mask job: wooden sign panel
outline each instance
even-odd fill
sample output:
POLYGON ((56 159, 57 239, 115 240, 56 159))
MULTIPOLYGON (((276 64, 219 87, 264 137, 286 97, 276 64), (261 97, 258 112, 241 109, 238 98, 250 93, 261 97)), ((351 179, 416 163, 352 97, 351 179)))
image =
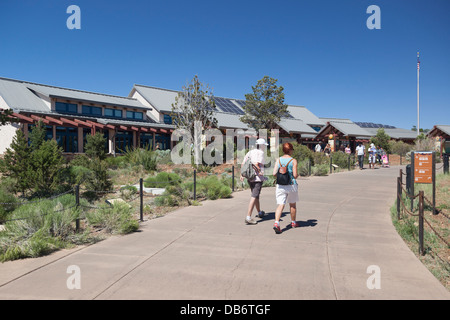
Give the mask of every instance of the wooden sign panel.
POLYGON ((431 184, 433 181, 432 176, 433 178, 433 159, 432 152, 414 152, 414 183, 422 183, 431 184))

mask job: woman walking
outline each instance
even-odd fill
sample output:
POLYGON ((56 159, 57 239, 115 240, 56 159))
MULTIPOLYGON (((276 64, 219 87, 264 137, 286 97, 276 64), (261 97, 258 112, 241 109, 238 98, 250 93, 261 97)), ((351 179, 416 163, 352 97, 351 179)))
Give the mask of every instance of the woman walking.
POLYGON ((286 203, 289 203, 291 220, 291 227, 294 228, 298 226, 296 220, 296 204, 299 200, 298 189, 298 185, 296 179, 298 177, 297 166, 297 160, 292 157, 293 151, 293 147, 291 143, 284 143, 282 148, 284 155, 279 158, 274 168, 273 174, 277 179, 276 194, 277 208, 275 214, 275 222, 273 228, 277 234, 281 233, 280 223, 279 223, 283 209, 286 203), (282 173, 286 170, 286 174, 282 173))

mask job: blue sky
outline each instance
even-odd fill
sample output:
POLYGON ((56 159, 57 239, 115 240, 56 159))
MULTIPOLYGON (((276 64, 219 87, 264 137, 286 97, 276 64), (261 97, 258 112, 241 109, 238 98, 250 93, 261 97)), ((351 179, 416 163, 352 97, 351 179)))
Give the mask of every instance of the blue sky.
POLYGON ((0 0, 0 77, 10 78, 83 90, 127 96, 135 83, 178 90, 197 74, 202 82, 212 87, 216 96, 242 98, 265 75, 278 79, 278 84, 284 87, 286 104, 305 106, 318 116, 348 118, 352 120, 387 124, 409 129, 417 123, 416 92, 416 51, 421 51, 420 93, 421 128, 431 128, 436 124, 450 124, 450 0, 394 0, 236 1, 164 1, 130 0, 125 1, 83 0, 0 0), (70 30, 66 27, 67 7, 74 4, 81 8, 81 30, 70 30), (369 30, 365 24, 370 15, 366 13, 368 5, 379 5, 381 12, 381 29, 369 30))

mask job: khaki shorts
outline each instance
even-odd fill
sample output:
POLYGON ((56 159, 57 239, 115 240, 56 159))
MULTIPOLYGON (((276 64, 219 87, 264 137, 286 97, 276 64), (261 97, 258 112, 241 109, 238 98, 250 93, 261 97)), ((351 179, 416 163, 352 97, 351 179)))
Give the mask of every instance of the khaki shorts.
POLYGON ((253 182, 249 181, 248 182, 250 186, 251 192, 251 197, 258 199, 260 194, 263 182, 257 181, 253 182))

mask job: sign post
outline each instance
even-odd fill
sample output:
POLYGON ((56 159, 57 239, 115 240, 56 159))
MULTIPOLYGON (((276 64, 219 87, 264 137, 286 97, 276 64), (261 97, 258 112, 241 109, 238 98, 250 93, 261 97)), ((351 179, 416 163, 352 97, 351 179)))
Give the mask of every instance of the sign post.
POLYGON ((435 209, 435 152, 429 151, 417 151, 413 153, 413 181, 412 186, 413 194, 414 196, 414 183, 432 184, 433 202, 433 214, 437 213, 435 209))

